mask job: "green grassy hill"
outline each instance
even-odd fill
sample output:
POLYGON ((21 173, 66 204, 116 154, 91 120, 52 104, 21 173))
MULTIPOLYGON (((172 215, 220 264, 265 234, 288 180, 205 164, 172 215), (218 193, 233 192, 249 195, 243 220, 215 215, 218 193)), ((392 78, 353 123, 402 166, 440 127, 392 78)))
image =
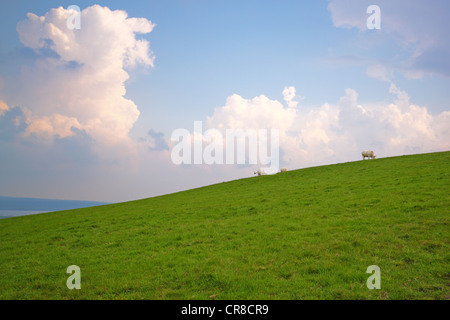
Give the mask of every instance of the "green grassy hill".
POLYGON ((450 278, 449 262, 450 174, 450 152, 361 161, 303 169, 270 176, 252 177, 159 197, 124 203, 0 220, 0 299, 449 299, 450 278), (66 286, 68 265, 78 265, 81 269, 81 290, 69 290, 66 286), (375 264, 381 268, 381 290, 368 290, 366 268, 375 264))

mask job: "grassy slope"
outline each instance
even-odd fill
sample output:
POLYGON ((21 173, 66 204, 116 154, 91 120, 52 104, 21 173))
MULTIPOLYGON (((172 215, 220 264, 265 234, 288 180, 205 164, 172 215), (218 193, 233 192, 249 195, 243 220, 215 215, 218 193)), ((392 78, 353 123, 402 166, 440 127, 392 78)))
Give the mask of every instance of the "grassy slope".
POLYGON ((450 152, 438 153, 370 160, 304 169, 271 176, 256 177, 219 184, 160 197, 125 203, 0 220, 0 299, 12 299, 237 299, 449 299, 450 272, 449 268, 450 152), (81 290, 67 290, 65 269, 73 263, 81 268, 81 290), (366 268, 377 264, 381 269, 381 290, 368 290, 366 268))

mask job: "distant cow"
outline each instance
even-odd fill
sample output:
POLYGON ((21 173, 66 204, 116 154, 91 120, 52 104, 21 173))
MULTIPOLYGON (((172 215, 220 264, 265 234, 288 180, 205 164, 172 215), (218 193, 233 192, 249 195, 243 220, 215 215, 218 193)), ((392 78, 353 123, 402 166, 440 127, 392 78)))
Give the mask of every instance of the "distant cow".
POLYGON ((287 168, 281 168, 280 172, 287 172, 287 168))
POLYGON ((258 174, 258 176, 264 175, 268 174, 262 169, 257 170, 259 171, 254 172, 254 174, 258 174))
POLYGON ((362 155, 364 161, 366 157, 370 159, 374 159, 376 158, 376 154, 375 156, 374 151, 370 150, 368 151, 364 151, 363 150, 362 155))

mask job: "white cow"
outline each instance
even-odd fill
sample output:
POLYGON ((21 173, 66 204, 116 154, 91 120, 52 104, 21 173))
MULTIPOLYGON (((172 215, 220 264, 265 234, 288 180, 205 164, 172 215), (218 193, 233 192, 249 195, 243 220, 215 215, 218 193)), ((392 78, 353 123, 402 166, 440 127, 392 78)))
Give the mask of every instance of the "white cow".
POLYGON ((376 157, 376 156, 372 150, 366 150, 368 151, 364 151, 363 150, 362 155, 364 161, 366 157, 370 159, 375 159, 376 157))
POLYGON ((281 168, 280 172, 287 172, 287 168, 281 168))
POLYGON ((254 172, 254 174, 258 174, 258 176, 264 175, 268 174, 262 169, 257 170, 259 171, 254 172))

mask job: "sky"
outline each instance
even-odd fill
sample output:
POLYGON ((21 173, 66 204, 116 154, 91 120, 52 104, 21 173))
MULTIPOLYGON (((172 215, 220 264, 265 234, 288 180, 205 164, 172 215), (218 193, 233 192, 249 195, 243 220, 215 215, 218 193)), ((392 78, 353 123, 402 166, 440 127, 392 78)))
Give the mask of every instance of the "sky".
POLYGON ((0 195, 6 196, 113 202, 134 200, 252 176, 264 164, 248 161, 244 163, 175 163, 173 154, 180 141, 174 138, 174 133, 184 129, 193 145, 226 146, 225 134, 227 130, 264 130, 278 133, 279 165, 290 170, 314 166, 362 160, 361 150, 374 150, 378 158, 410 154, 450 150, 450 41, 446 31, 450 29, 450 3, 445 0, 370 0, 282 0, 208 1, 204 0, 128 1, 21 1, 0 1, 0 195), (195 132, 195 123, 201 122, 201 132, 195 132), (223 134, 211 140, 210 132, 223 134), (379 11, 368 10, 369 5, 376 5, 379 11), (81 12, 68 8, 76 5, 81 12))

